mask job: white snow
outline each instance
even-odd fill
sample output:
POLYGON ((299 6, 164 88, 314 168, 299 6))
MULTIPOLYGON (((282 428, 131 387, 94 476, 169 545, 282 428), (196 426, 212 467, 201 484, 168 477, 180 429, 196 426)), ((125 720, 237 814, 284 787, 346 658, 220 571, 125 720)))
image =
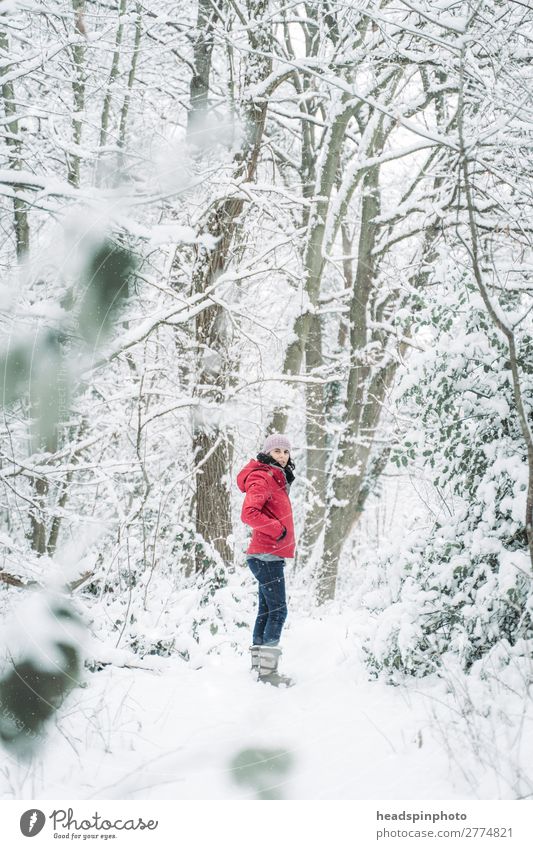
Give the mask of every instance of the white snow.
POLYGON ((127 651, 109 652, 101 659, 114 662, 100 671, 86 674, 86 687, 73 691, 37 760, 40 766, 31 773, 7 754, 2 754, 1 798, 158 799, 255 799, 255 787, 236 783, 231 760, 245 748, 288 752, 293 766, 282 778, 273 768, 272 785, 279 797, 287 799, 457 799, 476 798, 476 789, 450 757, 442 740, 436 738, 430 710, 443 698, 442 681, 413 679, 400 689, 372 680, 353 650, 364 629, 365 612, 332 613, 323 618, 293 615, 286 629, 282 667, 298 681, 292 689, 277 689, 255 681, 249 669, 247 634, 241 633, 242 655, 228 647, 219 654, 206 656, 200 668, 178 659, 145 656, 143 661, 127 651), (135 668, 121 666, 129 661, 135 668))

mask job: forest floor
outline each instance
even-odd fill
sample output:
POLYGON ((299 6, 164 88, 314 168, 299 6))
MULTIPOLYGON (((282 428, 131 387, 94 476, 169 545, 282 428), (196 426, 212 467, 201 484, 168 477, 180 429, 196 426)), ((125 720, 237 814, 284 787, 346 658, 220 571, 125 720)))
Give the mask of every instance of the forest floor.
POLYGON ((100 671, 86 673, 86 686, 72 692, 34 763, 23 765, 2 753, 0 764, 0 798, 30 799, 243 799, 266 798, 299 799, 467 799, 499 797, 491 779, 471 780, 480 771, 454 755, 454 745, 436 723, 430 707, 445 698, 437 680, 414 680, 397 687, 369 680, 368 671, 349 649, 358 629, 354 613, 336 612, 322 618, 293 615, 284 635, 284 654, 279 668, 298 682, 292 689, 278 689, 255 681, 249 669, 248 643, 242 643, 242 654, 227 644, 220 654, 209 653, 199 669, 178 658, 145 657, 142 662, 131 653, 131 661, 153 669, 106 666, 100 671), (246 769, 236 768, 247 760, 253 762, 246 769))

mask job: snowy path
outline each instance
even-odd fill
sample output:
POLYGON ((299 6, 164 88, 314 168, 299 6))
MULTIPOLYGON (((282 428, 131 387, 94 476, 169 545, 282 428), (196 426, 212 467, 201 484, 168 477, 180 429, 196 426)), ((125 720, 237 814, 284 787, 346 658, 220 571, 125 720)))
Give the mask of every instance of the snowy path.
POLYGON ((283 799, 436 799, 473 798, 472 791, 430 732, 426 698, 421 693, 368 681, 365 669, 355 667, 347 654, 346 622, 340 615, 323 621, 311 618, 294 620, 286 633, 283 669, 297 677, 297 687, 280 690, 255 682, 248 671, 248 656, 208 656, 208 665, 196 671, 183 661, 162 658, 165 669, 159 672, 110 667, 88 676, 88 688, 75 690, 59 729, 53 729, 36 769, 27 771, 3 755, 2 798, 55 798, 255 799, 254 786, 236 783, 231 763, 237 753, 247 748, 289 751, 293 765, 283 777, 274 770, 279 760, 274 758, 265 782, 283 799))

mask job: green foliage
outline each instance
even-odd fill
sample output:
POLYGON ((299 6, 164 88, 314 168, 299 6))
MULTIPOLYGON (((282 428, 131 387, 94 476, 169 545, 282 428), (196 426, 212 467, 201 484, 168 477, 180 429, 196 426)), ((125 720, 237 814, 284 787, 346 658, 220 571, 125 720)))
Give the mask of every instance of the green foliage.
POLYGON ((121 311, 128 296, 128 283, 136 267, 135 258, 129 250, 113 243, 109 239, 99 244, 89 256, 82 282, 84 291, 80 303, 78 321, 80 331, 87 344, 99 343, 107 335, 117 314, 121 311))
POLYGON ((36 446, 47 443, 53 436, 59 417, 63 412, 68 399, 68 388, 62 379, 63 369, 63 334, 58 330, 49 329, 37 332, 34 337, 17 341, 0 356, 0 373, 2 380, 2 406, 7 407, 23 396, 27 395, 31 403, 34 436, 36 446))
POLYGON ((252 791, 257 799, 264 800, 283 799, 282 786, 287 780, 290 772, 293 767, 293 757, 291 753, 282 749, 251 748, 242 750, 232 759, 230 767, 234 781, 238 784, 252 791))
POLYGON ((27 343, 18 343, 11 349, 4 353, 0 362, 0 373, 2 377, 2 394, 1 398, 2 406, 5 407, 9 405, 23 394, 28 385, 31 368, 32 352, 27 343))
MULTIPOLYGON (((447 652, 456 656, 467 670, 503 639, 510 645, 533 637, 533 593, 525 528, 525 501, 528 472, 526 450, 515 408, 504 340, 488 321, 483 304, 471 289, 459 288, 455 302, 428 309, 417 318, 426 328, 434 327, 433 344, 411 360, 411 374, 404 380, 401 405, 413 421, 391 456, 397 467, 415 467, 414 474, 432 482, 440 502, 431 528, 411 529, 398 544, 382 550, 373 585, 364 602, 376 615, 374 630, 364 647, 369 670, 393 680, 404 674, 420 676, 439 669, 447 652)), ((524 401, 530 408, 533 401, 533 382, 523 377, 524 401)), ((521 352, 531 349, 531 338, 525 329, 518 338, 521 352)))
MULTIPOLYGON (((57 659, 53 670, 49 670, 46 656, 21 653, 0 680, 0 737, 6 746, 23 755, 28 755, 38 747, 46 721, 53 715, 71 689, 79 683, 81 660, 79 644, 64 639, 67 623, 79 623, 78 616, 69 601, 50 604, 45 617, 54 621, 46 623, 44 635, 57 634, 51 645, 51 651, 57 659)), ((36 449, 52 445, 58 423, 68 412, 71 381, 75 374, 70 361, 72 354, 65 344, 67 327, 61 326, 16 338, 0 357, 0 371, 3 387, 1 400, 4 407, 25 399, 29 402, 36 449)), ((87 260, 82 279, 85 289, 77 310, 68 321, 76 320, 85 342, 94 346, 103 342, 127 295, 128 281, 135 268, 135 260, 130 252, 106 239, 94 248, 87 260)), ((44 618, 33 620, 24 621, 19 637, 21 644, 34 629, 33 642, 38 645, 43 639, 40 629, 44 628, 44 618)), ((67 299, 63 304, 64 309, 74 309, 73 303, 67 299)))
POLYGON ((0 682, 0 737, 5 746, 22 757, 29 757, 40 740, 46 722, 61 705, 68 693, 80 683, 81 672, 79 648, 75 633, 84 631, 82 622, 70 603, 62 599, 50 604, 42 611, 49 621, 49 628, 55 632, 53 639, 41 637, 43 644, 39 649, 44 655, 44 660, 37 656, 32 646, 20 653, 0 682))

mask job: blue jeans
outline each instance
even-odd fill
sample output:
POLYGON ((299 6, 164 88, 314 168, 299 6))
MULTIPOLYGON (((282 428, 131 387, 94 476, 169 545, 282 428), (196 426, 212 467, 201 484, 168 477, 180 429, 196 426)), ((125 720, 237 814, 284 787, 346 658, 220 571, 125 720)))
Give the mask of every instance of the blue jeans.
POLYGON ((278 645, 282 629, 287 616, 284 571, 285 561, 273 562, 262 561, 250 555, 247 559, 247 563, 259 584, 259 598, 258 611, 253 632, 253 645, 278 645))

